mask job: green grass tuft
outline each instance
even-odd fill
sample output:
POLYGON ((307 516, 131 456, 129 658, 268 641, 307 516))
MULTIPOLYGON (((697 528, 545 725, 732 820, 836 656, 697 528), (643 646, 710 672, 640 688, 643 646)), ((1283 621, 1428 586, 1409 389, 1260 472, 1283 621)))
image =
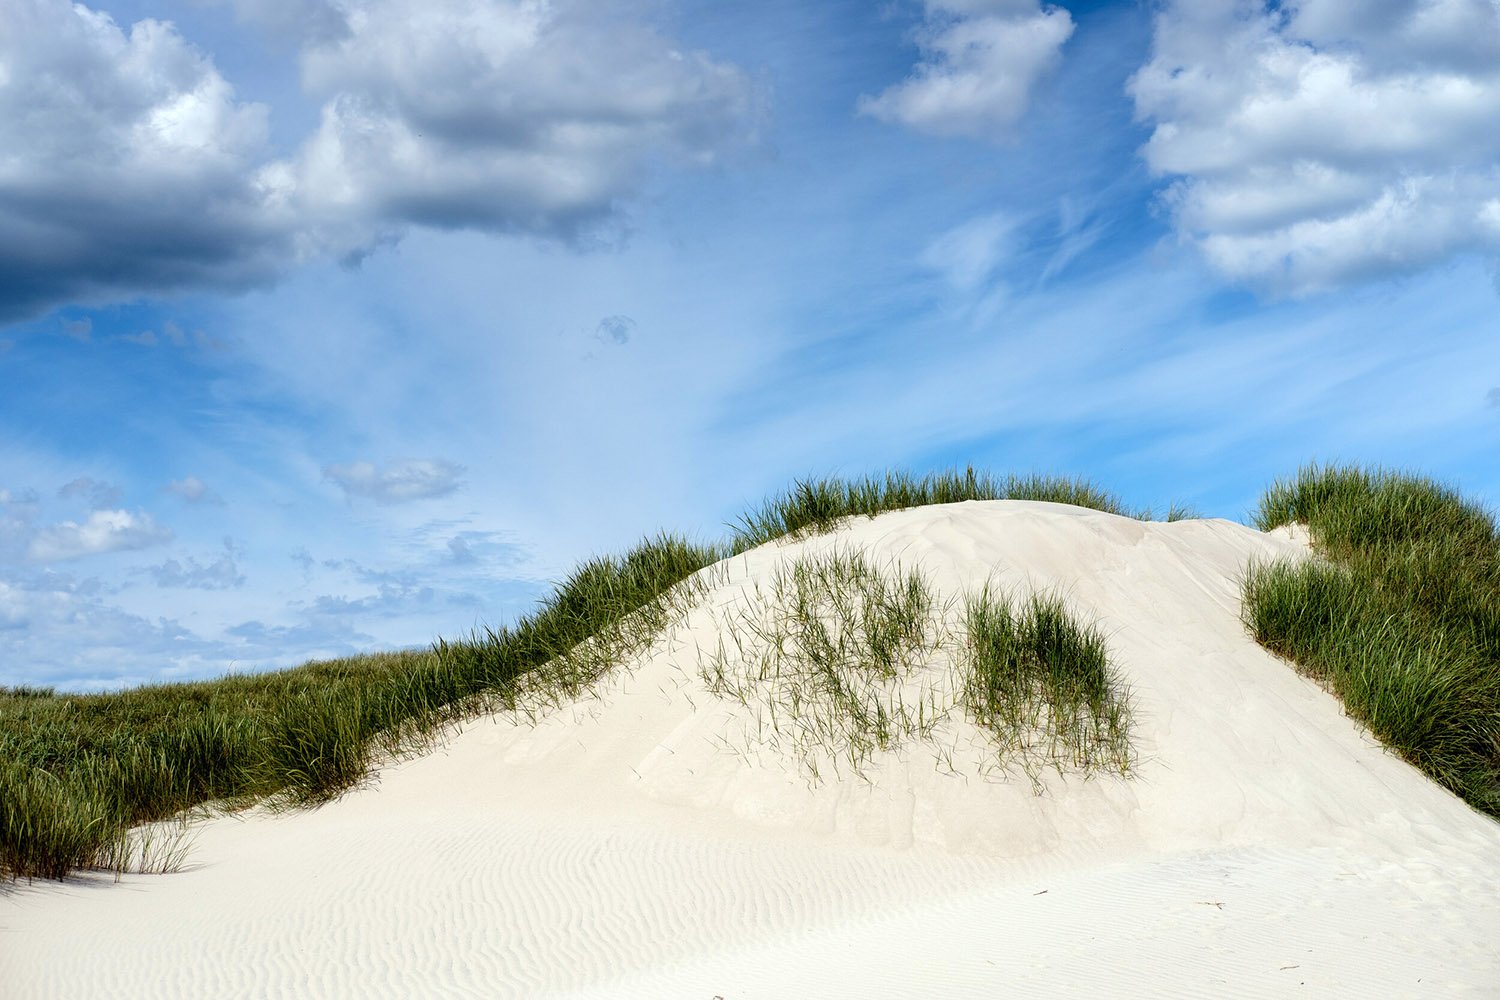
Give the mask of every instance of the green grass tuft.
POLYGON ((833 531, 844 518, 855 516, 874 517, 881 513, 922 506, 977 500, 1017 499, 1064 503, 1128 516, 1126 508, 1117 497, 1081 479, 1038 475, 997 478, 969 467, 962 472, 946 471, 918 477, 902 472, 888 472, 882 476, 851 480, 831 479, 797 481, 787 493, 771 499, 742 516, 734 528, 730 548, 736 554, 784 536, 799 538, 833 531))
POLYGON ((986 589, 965 601, 968 660, 965 684, 966 703, 977 720, 996 735, 1007 754, 1016 754, 1031 768, 1037 761, 1075 766, 1087 771, 1106 766, 1124 773, 1130 768, 1128 699, 1110 667, 1105 638, 1097 628, 1077 623, 1059 597, 1033 593, 1018 606, 986 589))
POLYGON ((1253 566, 1245 581, 1245 619, 1255 639, 1337 693, 1348 712, 1395 752, 1482 811, 1500 817, 1500 535, 1491 516, 1450 489, 1425 478, 1382 470, 1315 465, 1267 490, 1254 519, 1262 530, 1293 522, 1306 523, 1321 561, 1253 566))

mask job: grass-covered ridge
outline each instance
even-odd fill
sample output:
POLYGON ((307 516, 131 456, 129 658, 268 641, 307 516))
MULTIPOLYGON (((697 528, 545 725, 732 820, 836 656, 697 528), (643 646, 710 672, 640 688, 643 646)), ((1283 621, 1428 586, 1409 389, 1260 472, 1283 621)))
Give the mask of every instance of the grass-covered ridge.
POLYGON ((666 534, 646 540, 623 556, 591 560, 561 582, 533 613, 508 626, 438 643, 431 649, 314 663, 289 670, 193 683, 149 686, 111 694, 59 695, 41 688, 0 689, 0 877, 60 877, 82 868, 110 865, 129 854, 128 830, 207 802, 247 803, 269 798, 295 806, 332 799, 364 778, 377 757, 413 751, 449 722, 475 712, 574 694, 652 637, 677 606, 693 596, 677 586, 707 564, 780 536, 830 530, 840 517, 970 499, 1037 498, 1121 512, 1119 501, 1086 482, 1058 477, 994 478, 970 469, 918 477, 895 473, 845 483, 835 480, 806 481, 744 516, 722 545, 696 545, 666 534))
POLYGON ((1348 711, 1394 751, 1482 811, 1500 817, 1500 535, 1493 517, 1452 490, 1425 478, 1381 470, 1313 466, 1267 490, 1254 519, 1262 530, 1294 522, 1306 524, 1321 560, 1253 567, 1245 582, 1245 618, 1256 639, 1335 691, 1348 711))
MULTIPOLYGON (((785 494, 771 498, 738 519, 729 547, 736 554, 783 536, 797 538, 833 531, 845 517, 872 517, 888 511, 973 500, 1029 500, 1061 503, 1150 520, 1152 511, 1131 512, 1118 497, 1083 479, 1041 475, 997 477, 970 467, 961 472, 956 470, 932 473, 919 477, 898 471, 851 480, 832 478, 798 480, 785 494)), ((1187 509, 1173 505, 1163 519, 1171 521, 1193 516, 1187 509)))

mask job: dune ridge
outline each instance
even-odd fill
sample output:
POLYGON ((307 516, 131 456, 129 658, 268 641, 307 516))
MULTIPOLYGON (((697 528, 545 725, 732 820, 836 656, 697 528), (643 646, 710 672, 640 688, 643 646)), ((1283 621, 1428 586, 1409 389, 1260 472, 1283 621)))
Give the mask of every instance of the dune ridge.
POLYGON ((787 996, 992 996, 1001 988, 1036 994, 1283 995, 1295 987, 1347 995, 1493 994, 1500 972, 1486 929, 1500 926, 1500 827, 1383 750, 1325 692, 1255 644, 1241 623, 1239 581, 1249 561, 1308 555, 1295 529, 1263 533, 1221 519, 1151 523, 1063 504, 1002 500, 940 505, 853 520, 828 535, 764 544, 704 572, 710 587, 699 607, 595 691, 532 722, 504 715, 465 722, 433 753, 384 767, 373 784, 315 811, 273 815, 260 809, 203 823, 186 872, 17 887, 0 900, 0 975, 16 996, 787 996), (814 780, 802 762, 753 737, 766 726, 756 707, 713 696, 699 672, 731 605, 790 558, 842 548, 922 572, 946 599, 983 586, 1056 592, 1103 631, 1132 700, 1135 760, 1127 776, 1042 773, 1039 783, 997 763, 983 731, 957 713, 931 736, 814 780))

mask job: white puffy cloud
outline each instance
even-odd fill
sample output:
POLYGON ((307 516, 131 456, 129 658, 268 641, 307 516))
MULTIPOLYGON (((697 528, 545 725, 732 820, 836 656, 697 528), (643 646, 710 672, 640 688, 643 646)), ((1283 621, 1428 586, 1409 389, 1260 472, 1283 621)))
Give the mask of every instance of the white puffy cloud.
POLYGON ((1153 173, 1174 178, 1162 195, 1180 234, 1225 275, 1282 294, 1306 294, 1373 277, 1419 270, 1464 252, 1500 253, 1500 3, 1495 0, 1309 0, 1279 8, 1238 0, 1195 0, 1168 4, 1156 18, 1152 57, 1129 84, 1139 117, 1154 125, 1143 154, 1153 173))
POLYGON ((383 469, 369 462, 358 462, 342 465, 329 465, 324 470, 325 477, 339 486, 350 497, 363 497, 385 505, 439 497, 454 492, 461 484, 463 467, 443 460, 423 459, 399 462, 383 469))
POLYGON ((992 139, 1006 138, 1027 108, 1034 84, 1057 64, 1062 46, 1072 34, 1075 26, 1067 10, 1042 4, 1037 0, 924 0, 925 22, 916 38, 923 57, 908 79, 873 97, 861 97, 858 106, 860 112, 931 134, 992 139))
POLYGON ((28 551, 29 558, 40 562, 63 560, 116 551, 141 549, 170 541, 173 537, 170 530, 157 524, 148 514, 139 511, 133 514, 125 510, 94 510, 83 523, 65 521, 43 529, 32 538, 28 551))
POLYGON ((125 32, 106 14, 66 0, 0 0, 0 319, 60 301, 118 296, 144 288, 160 291, 199 285, 242 286, 269 277, 285 250, 284 225, 270 207, 258 171, 267 136, 267 109, 240 101, 206 55, 189 45, 169 23, 143 19, 125 32))
POLYGON ((751 110, 751 86, 742 71, 700 53, 681 50, 640 20, 626 5, 603 0, 351 0, 343 6, 348 33, 304 50, 304 82, 311 93, 327 96, 320 124, 287 176, 301 204, 323 219, 325 234, 337 250, 359 250, 379 227, 410 224, 579 238, 637 190, 654 161, 706 164, 742 136, 751 110))

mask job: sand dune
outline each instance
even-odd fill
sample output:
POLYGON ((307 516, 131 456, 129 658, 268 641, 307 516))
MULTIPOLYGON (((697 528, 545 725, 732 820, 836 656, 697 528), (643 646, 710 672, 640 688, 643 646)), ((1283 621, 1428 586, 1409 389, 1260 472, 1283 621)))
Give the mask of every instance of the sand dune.
POLYGON ((530 722, 506 716, 470 721, 432 753, 384 767, 371 785, 315 811, 229 815, 202 823, 186 871, 19 886, 0 897, 0 991, 7 997, 591 996, 684 998, 1098 996, 1494 996, 1500 993, 1500 828, 1378 747, 1326 693, 1249 640, 1240 621, 1238 580, 1249 560, 1308 555, 1292 532, 1264 534, 1224 520, 1148 523, 1046 502, 994 501, 931 507, 862 519, 829 536, 764 546, 710 570, 712 590, 679 626, 593 694, 530 722), (699 670, 734 614, 789 558, 838 550, 863 552, 877 564, 918 568, 946 598, 981 587, 1054 589, 1103 630, 1133 700, 1136 759, 1129 776, 1043 773, 1034 780, 997 762, 985 734, 957 712, 926 740, 874 755, 858 770, 836 756, 812 762, 767 736, 766 706, 714 697, 699 670))

